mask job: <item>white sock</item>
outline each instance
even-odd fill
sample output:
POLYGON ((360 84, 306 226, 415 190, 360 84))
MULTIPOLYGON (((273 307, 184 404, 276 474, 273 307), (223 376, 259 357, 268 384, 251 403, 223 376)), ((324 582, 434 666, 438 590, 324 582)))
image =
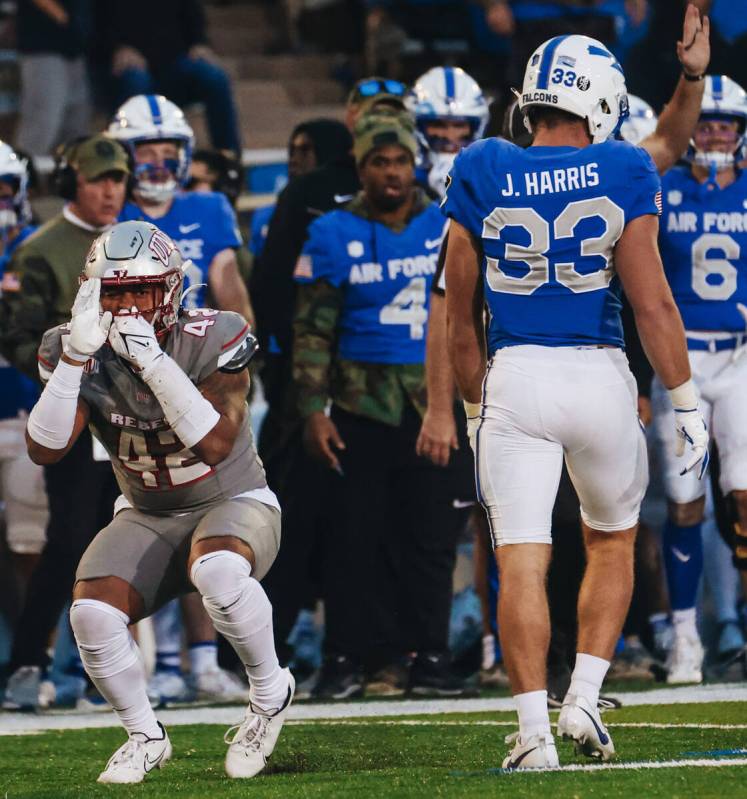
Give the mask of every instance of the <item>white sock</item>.
POLYGON ((226 550, 219 550, 205 555, 195 561, 191 570, 191 580, 202 596, 204 606, 217 631, 225 636, 245 666, 251 687, 252 703, 264 712, 279 709, 286 700, 288 688, 287 674, 280 668, 275 650, 272 625, 272 607, 260 583, 251 577, 251 565, 244 557, 226 550))
POLYGON ((568 694, 584 697, 593 708, 597 707, 599 693, 610 664, 609 661, 584 653, 577 653, 568 694))
POLYGON ((672 613, 672 620, 676 636, 699 639, 696 621, 696 610, 694 607, 680 610, 674 610, 672 613))
POLYGON ((128 734, 143 733, 150 738, 162 738, 162 733, 147 697, 145 672, 138 648, 127 627, 129 620, 126 614, 106 603, 96 600, 74 600, 70 610, 70 620, 84 667, 95 686, 112 707, 128 734))
POLYGON ((518 714, 521 738, 526 738, 535 734, 550 734, 550 724, 546 690, 538 690, 514 695, 518 714))
POLYGON ((492 669, 495 664, 495 637, 491 634, 487 634, 482 637, 482 656, 481 669, 487 671, 492 669))
POLYGON ((216 670, 219 668, 218 661, 218 647, 216 641, 203 641, 190 644, 188 652, 190 664, 190 669, 193 676, 216 670))

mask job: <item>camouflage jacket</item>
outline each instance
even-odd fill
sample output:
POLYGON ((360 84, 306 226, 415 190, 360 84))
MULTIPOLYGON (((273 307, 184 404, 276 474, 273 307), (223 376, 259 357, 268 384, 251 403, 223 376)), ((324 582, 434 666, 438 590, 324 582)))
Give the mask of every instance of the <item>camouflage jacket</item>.
MULTIPOLYGON (((420 363, 393 364, 346 360, 337 355, 338 321, 344 300, 344 290, 322 279, 311 283, 299 285, 294 323, 293 375, 298 395, 298 408, 303 417, 324 409, 329 400, 345 410, 393 426, 399 425, 407 403, 411 402, 422 416, 426 406, 425 366, 420 363)), ((343 209, 367 219, 371 217, 362 191, 343 209)), ((419 190, 410 218, 420 214, 431 201, 419 190)), ((409 219, 395 232, 401 232, 409 223, 409 219)))
POLYGON ((16 368, 38 382, 37 352, 45 330, 69 321, 71 308, 79 286, 78 278, 82 271, 90 245, 100 232, 79 227, 60 214, 43 225, 16 250, 5 272, 13 278, 14 290, 5 289, 0 300, 0 353, 16 368))

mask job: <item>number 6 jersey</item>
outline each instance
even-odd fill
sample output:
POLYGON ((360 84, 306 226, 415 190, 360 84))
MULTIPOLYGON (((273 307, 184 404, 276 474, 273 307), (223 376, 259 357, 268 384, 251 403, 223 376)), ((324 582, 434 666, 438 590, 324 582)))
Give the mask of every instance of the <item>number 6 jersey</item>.
MULTIPOLYGON (((132 506, 145 513, 167 515, 199 509, 246 492, 267 488, 263 467, 255 451, 247 412, 229 457, 215 466, 208 466, 178 440, 165 419, 160 405, 148 387, 106 343, 86 364, 79 395, 90 408, 90 427, 110 455, 120 489, 132 506)), ((168 334, 163 349, 197 386, 216 370, 237 371, 246 366, 255 345, 249 326, 241 316, 232 312, 198 309, 182 313, 168 334)), ((62 325, 45 332, 39 351, 39 369, 42 380, 47 381, 58 361, 68 333, 68 325, 62 325)))
POLYGON ((614 248, 626 225, 637 216, 660 213, 660 182, 652 160, 645 151, 623 141, 610 141, 581 148, 533 146, 523 149, 500 139, 487 139, 470 145, 457 156, 442 205, 442 210, 472 233, 482 243, 485 298, 490 311, 488 341, 490 354, 503 347, 524 344, 551 346, 576 346, 606 344, 623 347, 620 288, 613 261, 614 248))
POLYGON ((688 167, 678 167, 669 171, 662 180, 663 207, 659 243, 666 274, 686 329, 696 331, 744 332, 745 323, 736 306, 738 302, 747 303, 747 173, 741 170, 733 183, 722 189, 710 183, 701 184, 696 181, 688 167))

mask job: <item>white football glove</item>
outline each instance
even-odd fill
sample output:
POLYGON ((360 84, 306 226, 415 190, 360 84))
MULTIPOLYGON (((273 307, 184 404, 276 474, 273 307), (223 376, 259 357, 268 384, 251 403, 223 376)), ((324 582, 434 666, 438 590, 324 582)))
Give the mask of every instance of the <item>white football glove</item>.
POLYGON ((81 284, 78 291, 71 311, 72 315, 69 335, 65 344, 64 351, 69 358, 81 362, 85 362, 101 348, 107 339, 112 321, 111 311, 100 314, 100 306, 99 302, 101 281, 96 278, 90 278, 81 284))
POLYGON ((673 406, 675 417, 676 439, 676 455, 681 458, 685 453, 687 443, 692 450, 692 455, 680 473, 684 475, 694 469, 700 464, 698 471, 698 479, 702 478, 707 468, 709 461, 709 436, 704 418, 698 407, 698 399, 692 380, 688 381, 676 388, 669 391, 673 406))
POLYGON ((119 315, 114 318, 109 331, 109 342, 116 354, 129 362, 132 366, 141 371, 147 369, 163 356, 163 352, 159 344, 153 327, 144 317, 137 315, 119 315))
POLYGON ((470 445, 474 455, 476 453, 475 449, 476 443, 476 436, 481 420, 481 403, 474 403, 463 401, 467 422, 467 432, 470 445))

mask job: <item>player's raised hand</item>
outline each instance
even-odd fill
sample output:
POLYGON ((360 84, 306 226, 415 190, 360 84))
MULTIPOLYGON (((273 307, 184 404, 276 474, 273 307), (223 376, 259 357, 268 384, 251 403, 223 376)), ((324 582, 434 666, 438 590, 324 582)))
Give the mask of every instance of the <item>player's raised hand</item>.
POLYGON ((119 315, 114 318, 109 331, 109 342, 116 353, 121 357, 129 362, 137 369, 142 371, 153 365, 163 354, 152 325, 142 315, 119 315))
POLYGON ((100 349, 107 339, 113 315, 109 311, 101 314, 99 301, 101 283, 100 279, 91 278, 84 281, 79 288, 72 309, 72 318, 70 326, 70 333, 65 345, 64 352, 70 359, 80 362, 85 362, 100 349))
POLYGON ((684 18, 682 40, 677 42, 677 56, 685 72, 690 75, 697 76, 705 74, 710 60, 710 44, 709 40, 710 28, 709 16, 701 16, 695 5, 689 3, 684 18))

